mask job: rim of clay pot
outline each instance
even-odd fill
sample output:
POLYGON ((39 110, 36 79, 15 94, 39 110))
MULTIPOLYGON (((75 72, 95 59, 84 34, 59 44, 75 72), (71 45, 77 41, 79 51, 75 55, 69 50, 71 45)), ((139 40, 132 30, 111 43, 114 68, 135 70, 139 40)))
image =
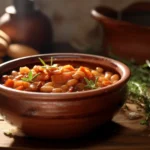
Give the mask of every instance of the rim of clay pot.
POLYGON ((96 7, 91 10, 92 17, 93 16, 98 16, 96 17, 104 16, 109 17, 114 19, 118 19, 118 16, 119 12, 112 8, 107 6, 98 6, 96 7))
POLYGON ((99 20, 100 17, 112 19, 112 20, 115 19, 115 21, 121 21, 126 22, 126 20, 122 20, 121 18, 125 15, 135 15, 133 16, 149 15, 150 13, 150 2, 136 2, 132 4, 125 8, 121 11, 118 11, 112 8, 104 6, 100 6, 94 7, 91 11, 92 18, 93 17, 97 20, 99 20))
POLYGON ((107 7, 98 6, 94 8, 91 10, 91 14, 93 18, 94 17, 97 21, 98 18, 103 17, 114 19, 116 20, 118 18, 117 11, 114 10, 114 9, 107 7), (112 13, 112 16, 117 16, 115 17, 111 17, 110 13, 112 13))
MULTIPOLYGON (((10 96, 13 98, 13 95, 18 98, 22 97, 22 99, 37 100, 35 99, 47 100, 45 99, 54 100, 65 100, 69 99, 85 97, 103 94, 104 93, 108 93, 113 91, 116 89, 123 87, 124 85, 128 80, 130 76, 130 71, 128 67, 124 64, 123 63, 113 59, 101 56, 87 54, 75 53, 52 53, 50 54, 44 54, 29 56, 16 59, 0 64, 0 68, 1 76, 3 75, 2 70, 4 69, 1 69, 7 67, 12 63, 20 64, 19 63, 20 61, 27 60, 32 60, 36 58, 50 56, 48 57, 53 57, 57 56, 59 61, 59 57, 62 58, 68 57, 77 59, 78 56, 78 60, 79 59, 83 57, 83 60, 86 56, 89 60, 89 58, 94 59, 98 59, 108 63, 114 66, 120 70, 119 75, 121 71, 122 72, 121 79, 117 82, 109 86, 101 88, 90 90, 78 92, 66 93, 49 93, 35 92, 21 91, 9 88, 4 86, 5 85, 0 84, 0 94, 10 96)), ((15 68, 11 68, 7 70, 10 71, 15 68)), ((116 71, 114 68, 112 69, 116 71)), ((96 64, 99 65, 99 64, 100 63, 96 64)), ((3 71, 6 72, 8 71, 3 71)))

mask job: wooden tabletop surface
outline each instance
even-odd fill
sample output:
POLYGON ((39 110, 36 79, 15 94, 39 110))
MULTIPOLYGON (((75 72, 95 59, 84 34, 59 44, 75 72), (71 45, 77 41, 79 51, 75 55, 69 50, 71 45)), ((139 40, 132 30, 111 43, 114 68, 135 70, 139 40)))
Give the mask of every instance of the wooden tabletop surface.
POLYGON ((24 150, 41 149, 45 150, 52 149, 81 149, 102 150, 126 150, 124 149, 131 150, 149 150, 150 148, 150 131, 146 126, 142 125, 140 125, 140 120, 130 120, 124 115, 123 111, 120 111, 113 119, 112 121, 100 127, 100 128, 86 136, 76 139, 60 140, 44 139, 40 139, 25 137, 9 137, 5 135, 4 134, 4 130, 9 129, 9 124, 4 121, 0 118, 0 149, 11 149, 11 150, 15 149, 24 150))

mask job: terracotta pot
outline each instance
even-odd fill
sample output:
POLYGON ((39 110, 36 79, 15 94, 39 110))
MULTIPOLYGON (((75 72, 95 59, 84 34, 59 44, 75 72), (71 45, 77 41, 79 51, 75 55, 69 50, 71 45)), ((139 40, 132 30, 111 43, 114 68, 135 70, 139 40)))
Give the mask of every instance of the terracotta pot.
POLYGON ((71 53, 62 54, 58 53, 56 54, 40 55, 17 59, 0 65, 0 76, 9 72, 21 66, 25 66, 34 65, 39 63, 39 57, 48 62, 50 57, 54 57, 54 62, 76 64, 80 65, 101 66, 104 68, 110 69, 117 72, 121 76, 120 80, 112 85, 102 88, 91 90, 78 92, 66 93, 49 93, 31 92, 19 91, 14 89, 8 88, 0 84, 0 108, 1 112, 5 117, 5 119, 23 131, 26 135, 31 136, 41 137, 56 138, 65 138, 76 137, 84 135, 108 121, 111 120, 114 115, 121 107, 125 100, 125 96, 126 87, 125 85, 129 78, 130 74, 129 68, 120 62, 110 59, 103 57, 91 55, 71 53))
POLYGON ((111 48, 112 52, 120 57, 128 59, 134 59, 138 62, 136 63, 144 63, 146 59, 150 59, 150 28, 131 23, 127 21, 123 21, 114 19, 110 17, 109 17, 102 13, 100 7, 97 7, 91 11, 91 13, 94 19, 95 19, 103 26, 104 32, 103 47, 105 52, 103 53, 108 56, 109 54, 108 48, 109 50, 111 46, 111 48))
POLYGON ((144 26, 150 26, 150 19, 149 21, 150 15, 150 2, 137 2, 135 3, 134 3, 130 5, 123 10, 122 9, 121 16, 121 20, 128 21, 128 22, 144 26))
POLYGON ((44 53, 51 52, 51 47, 53 34, 52 27, 51 23, 48 17, 41 11, 34 6, 34 1, 28 0, 21 0, 23 1, 18 0, 14 0, 14 5, 6 7, 5 12, 0 18, 0 31, 4 32, 8 37, 9 35, 9 39, 4 38, 4 36, 0 34, 0 38, 5 39, 5 41, 9 44, 22 44, 37 50, 40 53, 44 53))

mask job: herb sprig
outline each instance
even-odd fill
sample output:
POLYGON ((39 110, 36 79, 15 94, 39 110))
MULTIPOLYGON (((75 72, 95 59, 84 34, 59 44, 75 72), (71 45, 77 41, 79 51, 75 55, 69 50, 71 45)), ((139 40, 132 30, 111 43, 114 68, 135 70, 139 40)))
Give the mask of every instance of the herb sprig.
POLYGON ((124 59, 120 58, 112 53, 111 51, 110 54, 109 52, 111 58, 119 60, 126 64, 130 69, 131 71, 131 76, 127 84, 127 95, 126 93, 127 98, 127 102, 129 101, 133 103, 138 105, 140 108, 144 110, 145 114, 145 119, 141 121, 141 124, 150 125, 149 123, 150 121, 150 61, 148 60, 146 60, 145 64, 141 65, 138 65, 132 62, 133 61, 128 61, 124 59))
POLYGON ((97 88, 97 84, 98 78, 95 79, 95 81, 87 79, 85 76, 84 79, 86 83, 86 84, 85 88, 92 89, 96 89, 97 88))
POLYGON ((39 58, 40 61, 45 68, 46 66, 47 65, 43 59, 39 58))
POLYGON ((51 57, 50 62, 50 66, 53 66, 53 57, 51 57))
POLYGON ((47 69, 51 68, 55 68, 59 65, 56 64, 53 64, 53 57, 51 57, 50 61, 50 65, 46 64, 44 60, 40 58, 39 59, 43 66, 42 67, 47 69))
POLYGON ((33 81, 40 73, 33 76, 33 74, 31 70, 29 71, 31 72, 29 72, 27 77, 24 77, 20 79, 27 82, 33 82, 33 81))

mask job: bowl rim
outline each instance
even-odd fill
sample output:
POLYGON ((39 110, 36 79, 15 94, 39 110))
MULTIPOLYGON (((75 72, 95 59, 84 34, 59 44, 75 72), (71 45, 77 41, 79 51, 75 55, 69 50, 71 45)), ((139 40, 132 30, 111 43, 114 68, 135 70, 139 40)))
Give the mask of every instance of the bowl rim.
POLYGON ((79 53, 51 53, 47 54, 41 54, 29 56, 19 58, 8 61, 4 63, 0 64, 0 67, 4 67, 4 66, 9 64, 13 62, 18 62, 25 59, 30 59, 38 57, 53 56, 60 56, 58 55, 65 56, 75 57, 79 56, 95 58, 99 59, 103 59, 110 63, 115 65, 122 71, 123 75, 122 75, 120 80, 117 82, 111 85, 101 88, 94 89, 85 91, 74 92, 66 93, 45 93, 39 92, 21 91, 17 90, 7 87, 3 86, 5 85, 0 84, 0 94, 7 96, 12 97, 14 96, 18 98, 23 97, 23 99, 27 99, 32 100, 40 99, 58 100, 65 100, 75 98, 82 98, 90 96, 99 95, 105 93, 111 92, 125 84, 128 80, 130 76, 130 69, 123 63, 117 60, 110 58, 98 55, 89 54, 79 53), (8 94, 9 92, 9 96, 8 94))

